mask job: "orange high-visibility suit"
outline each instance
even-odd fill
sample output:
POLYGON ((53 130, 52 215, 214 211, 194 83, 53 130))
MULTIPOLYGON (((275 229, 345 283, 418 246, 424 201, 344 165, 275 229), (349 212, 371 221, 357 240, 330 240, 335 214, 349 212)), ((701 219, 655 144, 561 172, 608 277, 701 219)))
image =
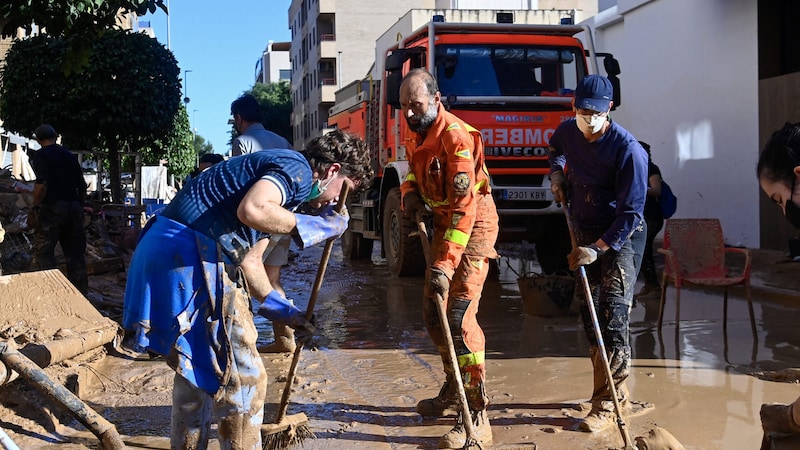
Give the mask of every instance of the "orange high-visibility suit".
MULTIPOLYGON (((428 131, 425 138, 418 136, 411 158, 409 174, 401 187, 403 198, 410 192, 417 192, 434 213, 434 233, 431 248, 432 266, 444 272, 451 280, 446 308, 462 378, 471 409, 484 410, 488 402, 483 385, 485 378, 485 337, 476 317, 480 297, 489 267, 489 259, 497 256, 494 246, 498 235, 498 219, 485 165, 481 132, 447 111, 440 103, 437 118, 428 131)), ((449 373, 448 350, 439 322, 437 309, 432 299, 425 299, 423 309, 424 323, 444 362, 445 371, 449 373)))

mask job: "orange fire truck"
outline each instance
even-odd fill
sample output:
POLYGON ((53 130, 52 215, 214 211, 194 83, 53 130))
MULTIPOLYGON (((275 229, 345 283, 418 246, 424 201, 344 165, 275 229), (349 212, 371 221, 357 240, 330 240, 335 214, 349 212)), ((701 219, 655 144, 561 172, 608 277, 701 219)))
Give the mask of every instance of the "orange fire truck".
POLYGON ((436 76, 445 107, 482 132, 487 164, 491 176, 492 190, 500 218, 500 241, 526 241, 536 244, 537 259, 546 274, 567 268, 566 256, 570 248, 569 235, 562 209, 552 201, 548 176, 547 142, 559 123, 573 116, 572 107, 573 91, 579 79, 590 73, 597 73, 598 60, 602 59, 606 74, 615 86, 614 105, 619 105, 619 64, 610 54, 596 54, 589 28, 570 24, 554 25, 450 23, 432 20, 386 50, 383 71, 345 86, 336 93, 336 102, 330 111, 328 125, 358 134, 370 145, 376 177, 372 186, 349 204, 350 227, 343 240, 344 255, 352 259, 370 257, 375 239, 382 242, 381 252, 393 273, 400 275, 416 275, 425 269, 418 237, 414 236, 415 225, 400 211, 400 185, 407 175, 410 156, 406 151, 407 124, 399 113, 399 86, 403 75, 413 68, 424 67, 436 76), (585 35, 587 46, 575 35, 585 35))

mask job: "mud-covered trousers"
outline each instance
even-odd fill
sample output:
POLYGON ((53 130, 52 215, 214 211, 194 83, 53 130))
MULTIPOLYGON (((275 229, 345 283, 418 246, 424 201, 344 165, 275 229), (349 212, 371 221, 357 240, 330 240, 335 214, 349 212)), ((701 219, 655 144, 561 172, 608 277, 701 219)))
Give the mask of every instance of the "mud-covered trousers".
POLYGON ((86 235, 83 225, 83 209, 81 203, 77 201, 57 201, 41 205, 38 217, 38 224, 34 240, 36 262, 38 270, 52 269, 57 267, 57 261, 55 255, 55 246, 60 242, 66 265, 67 277, 84 296, 88 293, 88 278, 86 264, 86 235))
MULTIPOLYGON (((602 337, 615 385, 620 401, 627 400, 627 391, 624 384, 630 372, 631 350, 629 340, 630 311, 637 277, 641 262, 646 239, 646 226, 643 224, 635 230, 618 251, 611 249, 585 268, 602 337)), ((590 344, 590 353, 594 369, 595 379, 592 403, 612 400, 611 392, 606 384, 605 373, 601 357, 598 353, 598 343, 579 271, 575 271, 576 283, 575 300, 579 302, 584 330, 590 344)), ((575 232, 578 245, 585 245, 595 242, 602 233, 602 229, 582 228, 576 227, 575 232)))
MULTIPOLYGON (((477 218, 467 246, 451 281, 446 307, 448 321, 470 410, 484 410, 488 405, 488 398, 485 393, 485 335, 477 320, 477 314, 484 283, 489 269, 489 259, 496 257, 495 245, 498 232, 498 221, 494 204, 488 199, 479 203, 477 218)), ((426 290, 423 302, 423 321, 442 359, 448 380, 453 376, 449 359, 449 351, 440 324, 436 299, 430 296, 426 290)), ((436 222, 434 226, 434 233, 431 249, 433 255, 439 254, 439 248, 443 241, 446 225, 436 222)), ((426 275, 426 287, 429 281, 426 275)))
POLYGON ((189 382, 177 372, 174 378, 171 426, 171 445, 173 449, 206 449, 211 428, 212 408, 219 418, 218 432, 221 449, 262 449, 261 429, 267 384, 266 372, 256 347, 257 333, 250 308, 250 299, 240 290, 232 298, 233 304, 228 307, 225 316, 226 327, 228 331, 233 359, 230 363, 230 371, 219 392, 214 397, 189 382))

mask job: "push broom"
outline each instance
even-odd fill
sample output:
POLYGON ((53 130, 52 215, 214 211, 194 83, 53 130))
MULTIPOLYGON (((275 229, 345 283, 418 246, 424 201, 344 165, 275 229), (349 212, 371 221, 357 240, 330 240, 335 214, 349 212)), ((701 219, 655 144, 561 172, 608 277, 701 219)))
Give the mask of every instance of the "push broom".
MULTIPOLYGON (((261 430, 264 437, 264 448, 271 450, 282 449, 301 444, 307 439, 312 439, 316 437, 308 426, 308 419, 305 413, 300 413, 287 416, 288 403, 299 360, 300 354, 304 346, 302 339, 296 346, 289 370, 286 383, 274 422, 270 424, 262 424, 261 430)), ((331 238, 326 241, 306 311, 306 319, 310 320, 314 314, 314 309, 331 253, 335 238, 331 238)), ((350 188, 349 183, 344 183, 335 209, 337 213, 341 213, 345 205, 350 188)))
MULTIPOLYGON (((583 265, 578 268, 582 286, 587 305, 591 318, 595 335, 597 342, 600 355, 603 362, 606 378, 611 394, 617 417, 617 424, 625 445, 624 450, 634 450, 636 448, 632 442, 626 425, 623 418, 622 409, 620 404, 616 387, 614 384, 609 362, 597 316, 587 275, 583 265)), ((566 219, 570 234, 573 249, 577 248, 578 246, 574 231, 569 207, 566 207, 565 213, 566 219)))

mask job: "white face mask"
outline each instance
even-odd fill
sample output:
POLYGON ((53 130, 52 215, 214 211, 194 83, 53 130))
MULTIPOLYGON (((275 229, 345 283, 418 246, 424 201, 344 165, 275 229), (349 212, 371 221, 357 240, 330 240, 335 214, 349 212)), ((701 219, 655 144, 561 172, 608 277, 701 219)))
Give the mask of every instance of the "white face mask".
POLYGON ((607 116, 599 114, 587 115, 576 114, 576 123, 581 132, 585 135, 595 134, 600 132, 607 119, 607 116))

